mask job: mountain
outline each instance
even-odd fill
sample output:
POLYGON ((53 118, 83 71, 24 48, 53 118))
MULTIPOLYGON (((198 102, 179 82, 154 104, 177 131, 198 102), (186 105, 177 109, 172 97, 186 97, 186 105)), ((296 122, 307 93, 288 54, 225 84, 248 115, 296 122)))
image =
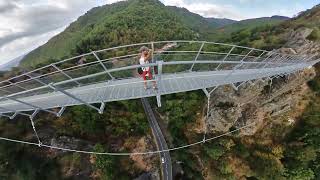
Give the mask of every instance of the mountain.
POLYGON ((7 71, 14 67, 20 66, 19 65, 21 61, 25 56, 26 55, 22 55, 22 56, 17 57, 4 64, 0 65, 0 71, 7 71))
POLYGON ((225 32, 221 32, 221 28, 216 30, 221 26, 229 31, 234 31, 249 26, 256 26, 267 23, 271 24, 274 21, 281 21, 275 18, 265 18, 254 20, 249 20, 242 22, 236 22, 232 20, 226 19, 205 18, 197 14, 191 12, 184 8, 163 5, 159 0, 129 0, 98 7, 92 9, 72 23, 64 31, 52 38, 45 44, 26 55, 21 62, 21 67, 34 67, 68 57, 90 51, 119 45, 160 40, 186 39, 191 40, 196 39, 215 40, 220 36, 224 36, 225 32), (143 8, 140 4, 144 4, 143 8))
POLYGON ((193 29, 198 32, 205 33, 212 31, 217 28, 230 24, 231 24, 238 21, 222 18, 205 18, 195 13, 190 12, 190 11, 185 8, 178 7, 172 6, 168 6, 169 9, 183 21, 183 23, 187 25, 193 29))
POLYGON ((55 61, 64 57, 99 49, 115 46, 122 44, 129 44, 138 42, 162 40, 183 39, 194 39, 197 35, 191 28, 184 24, 182 20, 173 12, 159 1, 157 0, 130 0, 94 8, 74 22, 63 32, 49 40, 47 43, 28 54, 23 60, 21 64, 23 66, 32 66, 49 61, 55 61))
POLYGON ((207 21, 213 26, 218 28, 221 27, 232 24, 238 22, 238 21, 230 19, 224 18, 206 18, 207 21))
POLYGON ((270 17, 265 17, 249 19, 233 22, 230 23, 225 25, 218 28, 213 32, 211 33, 210 38, 214 40, 220 40, 230 36, 231 33, 241 31, 239 30, 248 29, 252 29, 257 27, 266 26, 273 26, 290 19, 289 17, 279 16, 274 16, 270 17))
POLYGON ((289 17, 279 16, 273 16, 271 17, 265 17, 250 19, 243 20, 238 22, 227 25, 220 28, 219 30, 222 31, 229 33, 238 31, 245 28, 253 28, 264 25, 274 25, 284 21, 290 19, 289 17))
POLYGON ((207 19, 195 13, 190 12, 190 11, 185 8, 171 6, 166 7, 174 14, 186 25, 195 31, 200 33, 202 35, 213 30, 214 29, 218 27, 207 21, 207 19))
POLYGON ((241 29, 235 32, 231 32, 223 41, 227 42, 234 43, 241 45, 264 49, 269 50, 277 49, 283 47, 291 47, 292 43, 299 47, 300 45, 292 41, 300 37, 299 43, 302 44, 306 41, 304 39, 315 41, 320 41, 320 20, 320 9, 319 5, 306 11, 299 13, 299 15, 289 20, 282 21, 285 17, 278 16, 270 18, 276 19, 277 23, 273 25, 267 25, 241 29))

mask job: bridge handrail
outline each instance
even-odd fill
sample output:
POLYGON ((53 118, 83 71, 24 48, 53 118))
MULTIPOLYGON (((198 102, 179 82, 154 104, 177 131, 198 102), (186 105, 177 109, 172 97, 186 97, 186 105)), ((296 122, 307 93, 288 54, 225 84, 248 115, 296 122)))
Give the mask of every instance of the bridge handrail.
MULTIPOLYGON (((127 47, 130 47, 146 45, 152 45, 164 43, 203 43, 208 44, 221 45, 234 48, 235 47, 251 50, 258 51, 265 53, 269 53, 273 51, 260 50, 260 49, 246 47, 242 46, 234 45, 223 43, 212 42, 202 41, 193 41, 179 40, 175 40, 173 41, 161 41, 142 43, 133 44, 120 46, 94 51, 76 56, 57 62, 50 64, 40 68, 35 69, 17 76, 1 81, 0 80, 0 84, 7 82, 9 83, 8 85, 0 86, 0 90, 11 86, 19 85, 19 83, 22 83, 34 80, 41 78, 58 73, 61 73, 58 70, 44 74, 19 81, 12 83, 11 80, 30 75, 35 72, 43 70, 43 69, 51 67, 52 65, 56 65, 61 64, 68 61, 97 53, 102 52, 114 50, 127 47)), ((81 65, 77 65, 70 67, 62 69, 60 70, 65 71, 66 71, 90 65, 99 63, 100 62, 97 60, 91 62, 85 63, 81 65)), ((212 52, 200 51, 200 53, 201 54, 217 54, 222 55, 237 56, 244 57, 247 55, 240 54, 212 52)), ((126 55, 124 56, 114 57, 101 60, 99 60, 103 63, 113 59, 132 56, 132 55, 126 55)), ((199 51, 161 51, 167 53, 174 52, 178 52, 195 53, 199 52, 199 51)), ((301 58, 302 60, 303 56, 299 55, 295 55, 289 54, 286 56, 301 58)), ((287 54, 273 52, 273 55, 285 55, 287 54)), ((258 58, 258 56, 248 56, 246 57, 251 57, 258 58)), ((133 55, 138 55, 139 54, 135 54, 133 55)))
MULTIPOLYGON (((155 67, 159 65, 156 63, 148 63, 150 64, 140 65, 140 64, 122 67, 118 68, 110 69, 109 70, 96 73, 83 76, 54 83, 49 84, 19 92, 18 93, 14 93, 9 95, 0 97, 0 100, 6 99, 7 97, 11 97, 21 95, 32 92, 37 91, 48 88, 50 88, 50 85, 57 86, 59 86, 77 81, 95 77, 109 73, 121 71, 128 70, 136 69, 142 67, 155 67)), ((269 62, 251 62, 231 61, 218 61, 206 60, 203 60, 199 61, 195 61, 197 62, 191 61, 177 61, 163 62, 162 65, 164 66, 168 65, 172 65, 193 64, 193 63, 200 64, 218 64, 223 62, 226 64, 271 64, 269 65, 275 64, 279 65, 279 63, 269 62)), ((280 63, 280 65, 294 65, 297 63, 280 63)))

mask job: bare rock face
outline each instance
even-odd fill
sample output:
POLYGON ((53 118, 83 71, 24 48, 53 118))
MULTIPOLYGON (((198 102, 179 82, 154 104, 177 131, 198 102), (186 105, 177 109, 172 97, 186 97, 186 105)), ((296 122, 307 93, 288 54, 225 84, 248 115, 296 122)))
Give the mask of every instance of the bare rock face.
POLYGON ((271 118, 279 115, 295 108, 299 103, 308 89, 305 83, 316 75, 314 69, 309 69, 302 72, 285 77, 281 77, 273 79, 272 84, 269 80, 264 81, 258 80, 254 82, 242 84, 237 91, 230 86, 221 86, 212 94, 210 107, 209 116, 206 122, 209 132, 228 132, 232 127, 237 128, 249 125, 251 126, 240 131, 240 135, 252 135, 262 128, 267 120, 271 118))
POLYGON ((222 108, 218 107, 212 107, 212 108, 210 111, 209 117, 212 119, 217 120, 213 122, 209 120, 208 122, 209 128, 210 130, 227 132, 233 125, 233 124, 237 119, 241 117, 241 109, 237 107, 222 108))
MULTIPOLYGON (((234 90, 231 86, 222 86, 217 89, 216 90, 211 97, 209 113, 209 117, 205 120, 208 132, 228 132, 232 127, 237 128, 247 125, 251 126, 241 130, 239 134, 243 136, 246 135, 252 135, 264 127, 268 120, 273 119, 289 111, 294 111, 302 107, 298 107, 309 90, 305 83, 315 77, 315 70, 311 68, 298 73, 283 77, 275 78, 271 81, 267 79, 263 80, 258 80, 246 83, 241 85, 238 90, 234 90)), ((287 36, 288 41, 284 48, 276 50, 281 53, 292 54, 301 54, 310 56, 314 55, 315 59, 320 57, 320 44, 309 40, 307 38, 312 32, 314 30, 307 28, 300 28, 288 33, 287 36)))
MULTIPOLYGON (((155 164, 159 161, 157 156, 152 154, 147 154, 149 155, 130 155, 130 157, 134 162, 135 167, 145 172, 135 179, 136 180, 160 180, 160 177, 159 170, 155 164)), ((145 136, 147 137, 143 137, 132 143, 126 143, 127 146, 133 149, 132 152, 144 152, 151 151, 156 148, 153 146, 152 139, 150 136, 145 136)))
MULTIPOLYGON (((145 137, 137 138, 133 137, 126 140, 124 144, 124 148, 129 149, 134 153, 147 152, 152 151, 156 149, 152 140, 152 136, 143 136, 145 137)), ((134 154, 130 155, 130 157, 133 162, 135 167, 144 172, 151 172, 156 171, 158 170, 156 165, 159 160, 157 155, 151 154, 141 155, 134 154)))
MULTIPOLYGON (((58 137, 51 139, 50 145, 56 147, 69 149, 80 150, 89 150, 93 148, 93 147, 89 142, 79 139, 74 138, 74 137, 73 137, 62 136, 58 137)), ((64 153, 66 152, 58 150, 52 149, 51 148, 51 152, 56 153, 54 154, 64 153)))
POLYGON ((310 54, 308 55, 320 54, 320 45, 319 43, 308 40, 307 37, 312 33, 313 29, 307 28, 300 28, 296 30, 289 33, 288 33, 287 37, 288 41, 285 46, 289 48, 281 48, 280 51, 281 52, 285 51, 285 49, 290 49, 293 51, 290 53, 289 51, 289 54, 296 54, 296 53, 303 54, 310 54))
POLYGON ((135 180, 160 180, 160 175, 158 171, 151 171, 153 172, 149 172, 141 174, 140 176, 134 179, 135 180))

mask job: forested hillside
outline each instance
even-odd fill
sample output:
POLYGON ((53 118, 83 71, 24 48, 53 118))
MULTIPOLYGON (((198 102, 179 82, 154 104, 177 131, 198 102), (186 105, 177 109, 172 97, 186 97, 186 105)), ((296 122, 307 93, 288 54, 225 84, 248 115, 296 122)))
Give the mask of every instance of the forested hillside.
POLYGON ((206 19, 210 24, 211 22, 211 25, 217 28, 223 27, 234 23, 238 22, 238 21, 230 19, 224 18, 206 18, 206 19))
MULTIPOLYGON (((298 102, 298 105, 291 109, 274 116, 267 114, 263 118, 259 118, 256 111, 260 113, 264 113, 256 102, 248 102, 244 108, 240 120, 248 121, 251 117, 256 121, 262 120, 260 129, 252 135, 246 135, 242 137, 228 137, 220 138, 199 148, 194 148, 190 150, 183 150, 173 153, 178 160, 183 159, 184 167, 189 173, 184 174, 190 179, 241 179, 245 178, 260 179, 301 179, 308 180, 320 178, 320 143, 319 139, 320 135, 320 99, 319 95, 320 89, 319 65, 316 65, 316 71, 317 75, 314 79, 308 82, 308 86, 304 83, 296 85, 289 85, 288 82, 296 80, 289 78, 289 81, 281 78, 275 80, 273 85, 263 86, 265 88, 255 101, 264 97, 263 93, 266 93, 269 104, 264 101, 268 106, 275 106, 279 100, 286 97, 290 99, 301 98, 298 102), (276 96, 276 99, 272 99, 272 93, 278 93, 284 90, 284 94, 276 96), (299 95, 296 91, 302 91, 304 89, 305 93, 299 95), (202 161, 195 163, 197 159, 201 159, 202 161), (293 120, 294 124, 287 123, 293 120), (191 163, 189 159, 193 160, 191 163)), ((221 41, 270 50, 279 49, 293 53, 297 53, 318 54, 319 58, 320 48, 320 36, 319 32, 320 20, 320 5, 301 13, 296 17, 291 20, 283 22, 277 25, 265 25, 254 28, 246 28, 237 32, 232 33, 231 36, 225 36, 221 41)), ((234 101, 228 102, 229 97, 237 96, 244 99, 246 92, 254 94, 248 97, 253 97, 259 87, 258 82, 253 88, 247 87, 242 91, 225 95, 228 91, 222 88, 221 93, 217 92, 215 99, 212 100, 214 110, 218 115, 211 120, 216 122, 222 119, 226 119, 239 109, 234 101)), ((178 141, 195 138, 188 128, 190 122, 186 122, 183 129, 184 133, 179 133, 178 141)), ((166 109, 172 113, 171 116, 178 112, 174 109, 166 109)), ((177 103, 170 106, 184 108, 177 103)), ((299 74, 297 78, 303 78, 303 75, 299 74)), ((198 109, 196 112, 200 113, 202 109, 198 109)), ((182 126, 180 123, 176 128, 182 126)), ((171 133, 175 134, 176 130, 171 133)), ((183 123, 182 121, 174 120, 183 123)))
POLYGON ((43 63, 50 60, 53 61, 60 59, 64 57, 77 54, 119 45, 160 40, 185 39, 195 39, 197 34, 191 28, 175 15, 174 11, 172 11, 157 0, 131 0, 95 8, 91 10, 69 26, 65 31, 53 38, 46 44, 33 51, 25 57, 21 64, 23 67, 34 66, 39 63, 43 63))
POLYGON ((246 27, 255 27, 267 24, 275 24, 283 20, 283 18, 264 18, 248 20, 237 22, 227 19, 205 18, 199 15, 190 12, 186 9, 169 6, 167 7, 157 0, 130 0, 94 8, 74 22, 61 33, 51 39, 45 44, 25 56, 21 63, 22 67, 34 67, 40 63, 44 64, 82 53, 119 45, 160 40, 208 40, 216 40, 225 36, 222 35, 233 32, 246 27), (143 7, 140 6, 143 2, 143 7))
POLYGON ((284 46, 288 41, 291 37, 293 31, 298 29, 309 28, 313 32, 306 38, 314 41, 319 41, 320 37, 320 32, 319 28, 320 24, 320 7, 317 6, 309 10, 301 13, 296 17, 288 21, 283 22, 278 25, 265 25, 254 28, 249 28, 241 30, 237 32, 232 33, 231 36, 226 36, 223 41, 230 42, 235 42, 240 45, 244 45, 270 50, 278 48, 284 46))
POLYGON ((226 37, 229 37, 231 33, 237 33, 242 30, 248 30, 256 28, 263 26, 273 26, 278 24, 289 19, 288 17, 277 16, 273 16, 271 17, 266 17, 250 19, 240 21, 231 23, 224 26, 218 28, 212 33, 211 34, 210 38, 212 38, 214 40, 218 40, 222 39, 226 37))

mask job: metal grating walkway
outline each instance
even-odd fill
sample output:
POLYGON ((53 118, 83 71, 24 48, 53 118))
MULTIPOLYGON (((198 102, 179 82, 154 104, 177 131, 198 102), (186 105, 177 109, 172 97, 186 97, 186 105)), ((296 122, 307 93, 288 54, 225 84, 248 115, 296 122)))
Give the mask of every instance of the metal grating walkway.
MULTIPOLYGON (((127 45, 94 51, 44 66, 5 80, 0 81, 0 115, 13 118, 18 114, 26 115, 32 118, 41 110, 61 116, 65 107, 84 104, 101 112, 105 106, 105 102, 109 102, 155 96, 160 107, 161 105, 161 95, 183 92, 207 88, 265 78, 275 77, 292 73, 314 65, 320 60, 319 55, 312 55, 286 54, 275 51, 269 51, 229 44, 200 41, 160 41, 127 45), (136 69, 147 66, 157 72, 154 79, 157 83, 159 90, 148 89, 144 91, 142 78, 135 76, 136 69), (152 51, 152 58, 150 63, 145 65, 138 65, 139 54, 138 49, 142 46, 148 46, 152 51), (79 59, 87 58, 85 63, 79 63, 79 59), (101 103, 101 108, 91 105, 95 103, 101 103), (54 108, 62 108, 59 112, 49 110, 54 108), (33 111, 33 114, 24 114, 28 111, 33 111)), ((148 82, 150 87, 152 82, 148 82)))
MULTIPOLYGON (((95 103, 116 101, 141 98, 189 91, 212 87, 221 85, 234 83, 264 78, 277 75, 290 73, 294 71, 297 71, 309 66, 308 64, 297 64, 291 66, 272 68, 267 68, 257 71, 257 69, 252 69, 238 70, 232 73, 232 70, 213 71, 203 72, 193 72, 173 74, 163 74, 160 81, 158 81, 159 90, 154 90, 150 88, 144 91, 142 78, 135 78, 111 81, 74 88, 66 91, 73 95, 90 104, 95 103)), ((56 91, 56 92, 49 93, 22 98, 18 100, 47 109, 70 106, 84 104, 60 92, 56 91)), ((31 111, 36 109, 34 107, 11 100, 0 101, 1 113, 8 113, 18 111, 31 111)), ((151 82, 149 82, 149 86, 151 87, 151 82)))

